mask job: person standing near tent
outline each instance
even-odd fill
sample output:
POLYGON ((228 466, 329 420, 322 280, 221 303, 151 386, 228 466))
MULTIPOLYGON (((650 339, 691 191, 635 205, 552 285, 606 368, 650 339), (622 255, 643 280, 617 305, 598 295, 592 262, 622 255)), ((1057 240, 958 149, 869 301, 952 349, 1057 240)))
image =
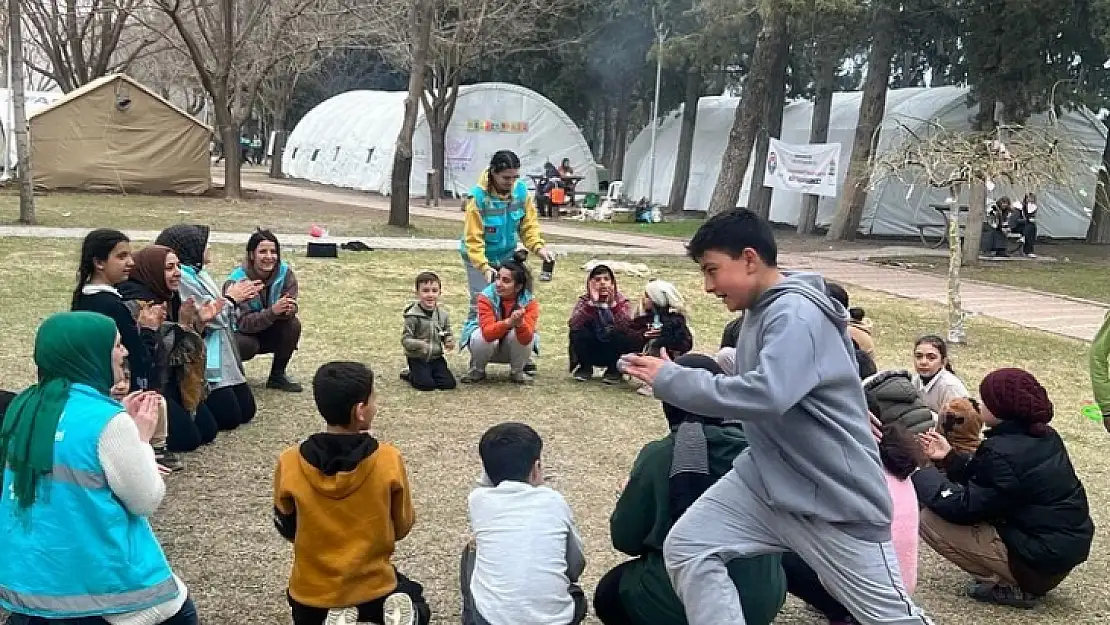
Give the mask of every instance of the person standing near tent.
POLYGON ((497 274, 495 267, 511 257, 520 242, 529 250, 549 263, 554 261, 554 255, 547 249, 541 231, 534 199, 519 175, 521 164, 517 155, 508 149, 494 153, 488 168, 482 172, 465 205, 464 229, 459 247, 467 273, 470 304, 467 324, 477 318, 477 297, 494 279, 497 274))

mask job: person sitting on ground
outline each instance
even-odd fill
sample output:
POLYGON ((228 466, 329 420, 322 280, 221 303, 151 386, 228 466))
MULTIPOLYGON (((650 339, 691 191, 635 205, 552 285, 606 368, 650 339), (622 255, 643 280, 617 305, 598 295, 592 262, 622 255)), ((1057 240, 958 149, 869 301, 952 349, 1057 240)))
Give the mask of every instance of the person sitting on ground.
POLYGON ((988 205, 986 217, 982 226, 982 238, 979 250, 984 254, 996 257, 1008 257, 1008 246, 1007 227, 1013 209, 1010 198, 1003 196, 995 202, 988 205))
POLYGON ((404 309, 404 328, 401 342, 405 352, 407 363, 407 374, 404 378, 415 388, 422 391, 449 390, 456 388, 456 381, 445 360, 445 354, 455 348, 455 340, 452 332, 447 308, 439 304, 441 289, 441 280, 434 272, 421 272, 415 279, 415 300, 404 309))
POLYGON ((915 368, 915 373, 912 377, 914 384, 926 405, 937 415, 941 414, 944 406, 954 398, 971 396, 965 385, 955 373, 949 357, 948 345, 944 339, 935 335, 927 335, 920 338, 915 342, 913 355, 915 368))
POLYGON ((168 247, 176 254, 180 262, 182 277, 178 291, 182 299, 196 301, 200 308, 200 320, 204 325, 206 367, 205 376, 210 391, 206 402, 221 430, 230 430, 253 420, 257 410, 255 400, 246 379, 233 330, 235 311, 239 303, 253 299, 262 288, 263 284, 246 280, 230 285, 222 291, 205 268, 209 260, 208 240, 210 231, 207 226, 180 224, 166 229, 156 238, 156 244, 168 247))
POLYGON ((623 378, 616 364, 622 354, 640 350, 640 343, 630 340, 629 328, 632 321, 632 311, 630 302, 619 290, 615 274, 608 265, 598 264, 587 275, 585 292, 577 300, 568 321, 569 333, 569 356, 570 370, 576 380, 585 382, 593 378, 595 368, 604 368, 602 381, 608 384, 618 383, 623 378))
POLYGON ((0 536, 4 537, 4 557, 0 559, 0 609, 10 612, 9 625, 45 625, 49 623, 93 621, 118 625, 135 624, 198 625, 197 613, 184 584, 172 571, 148 520, 161 504, 166 488, 149 444, 158 422, 158 396, 152 392, 128 395, 122 404, 108 396, 112 387, 121 377, 126 354, 114 321, 104 315, 88 312, 58 313, 44 320, 35 337, 34 358, 38 382, 23 392, 9 405, 0 434, 0 467, 4 468, 0 492, 0 536))
POLYGON ((841 285, 831 282, 826 282, 826 293, 832 298, 840 303, 849 313, 849 319, 848 328, 850 337, 858 349, 862 350, 869 356, 873 358, 875 354, 875 344, 872 336, 873 322, 867 317, 863 308, 851 308, 849 296, 846 290, 841 285))
POLYGON ((478 318, 467 321, 462 330, 460 344, 471 352, 470 369, 461 381, 465 383, 477 383, 486 379, 486 368, 489 363, 509 364, 512 383, 531 384, 532 378, 524 369, 533 352, 537 350, 538 338, 536 331, 540 309, 532 289, 532 277, 525 264, 527 252, 519 249, 511 259, 504 261, 498 270, 497 277, 478 297, 478 318))
POLYGON ((883 371, 871 376, 863 381, 865 391, 875 402, 873 413, 884 426, 898 423, 912 433, 917 434, 932 430, 936 424, 933 411, 924 403, 915 386, 911 374, 905 370, 883 371))
POLYGON ((945 406, 939 418, 937 430, 942 433, 950 445, 956 452, 969 455, 974 454, 982 442, 983 422, 980 412, 980 403, 973 398, 953 398, 945 406))
POLYGON ((574 523, 572 511, 561 494, 545 485, 542 460, 542 440, 534 429, 523 423, 502 423, 487 430, 479 442, 479 453, 483 467, 483 483, 468 495, 468 517, 473 538, 464 551, 461 564, 462 625, 579 624, 587 614, 586 598, 578 583, 586 564, 582 539, 574 523))
POLYGON ((297 318, 299 287, 295 272, 281 257, 280 242, 270 230, 259 229, 252 234, 247 243, 245 261, 229 275, 223 287, 225 294, 237 284, 248 282, 263 285, 256 295, 247 299, 236 299, 238 309, 235 336, 241 361, 248 361, 260 354, 274 354, 266 388, 296 393, 304 389, 288 375, 287 368, 298 345, 302 330, 301 321, 297 318))
POLYGON ((405 538, 414 526, 415 516, 405 464, 397 447, 374 439, 369 430, 377 410, 373 371, 356 362, 331 362, 320 367, 313 378, 313 393, 316 405, 327 425, 326 430, 281 453, 275 470, 273 490, 274 520, 278 532, 293 544, 293 566, 287 593, 294 625, 355 625, 362 622, 390 625, 427 625, 432 615, 420 585, 401 574, 391 562, 397 542, 405 538))
POLYGON ((940 468, 924 468, 912 477, 919 498, 925 509, 921 516, 921 537, 931 548, 974 577, 966 589, 969 596, 980 601, 1023 608, 1033 608, 1077 566, 1089 557, 1094 531, 1085 490, 1075 472, 1062 438, 1048 424, 1055 414, 1048 394, 1032 374, 1019 369, 999 369, 986 376, 980 384, 981 416, 990 429, 973 456, 954 451, 941 433, 931 432, 920 436, 924 451, 940 468))
POLYGON ((167 317, 150 345, 152 364, 149 383, 166 399, 169 423, 169 433, 166 446, 170 452, 189 452, 213 441, 217 437, 218 426, 213 415, 203 400, 207 390, 204 377, 205 364, 204 343, 201 335, 205 327, 200 321, 201 314, 193 300, 182 302, 178 292, 182 275, 177 255, 166 246, 150 245, 133 254, 134 266, 128 279, 117 287, 125 303, 141 306, 162 305, 167 317))
MULTIPOLYGON (((610 519, 610 529, 613 547, 633 558, 605 574, 599 582, 594 597, 594 611, 604 625, 687 625, 682 604, 672 587, 663 559, 663 543, 672 525, 705 490, 731 469, 733 460, 748 446, 740 424, 692 414, 665 402, 662 408, 671 432, 665 438, 649 443, 640 451, 610 519)), ((779 554, 733 559, 727 565, 729 577, 741 596, 747 625, 767 625, 773 621, 785 600, 786 584, 779 554)), ((707 370, 716 374, 724 372, 711 357, 699 354, 689 354, 675 360, 679 365, 707 370)))
MULTIPOLYGON (((693 335, 687 323, 684 299, 673 284, 662 280, 654 279, 649 281, 642 296, 638 313, 633 322, 631 331, 637 338, 641 337, 644 342, 642 353, 658 356, 665 350, 669 358, 675 358, 689 352, 693 347, 693 335)), ((649 385, 638 387, 637 392, 642 395, 651 396, 652 390, 649 385)))
MULTIPOLYGON (((892 540, 905 590, 912 595, 917 583, 918 559, 919 503, 910 476, 927 462, 914 434, 895 421, 882 427, 878 440, 880 456, 893 505, 893 514, 891 528, 892 540)), ((786 553, 782 562, 790 593, 822 613, 831 625, 850 625, 859 623, 843 605, 829 594, 813 569, 794 553, 786 553)))

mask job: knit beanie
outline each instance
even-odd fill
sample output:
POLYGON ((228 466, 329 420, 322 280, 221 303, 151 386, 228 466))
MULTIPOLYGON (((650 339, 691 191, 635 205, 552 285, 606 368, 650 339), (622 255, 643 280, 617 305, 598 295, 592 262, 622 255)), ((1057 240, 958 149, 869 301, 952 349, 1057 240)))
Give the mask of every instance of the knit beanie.
POLYGON ((1033 375, 1023 370, 1014 368, 1005 368, 994 371, 984 378, 979 387, 982 404, 997 418, 1004 421, 1012 421, 1026 424, 1029 432, 1035 436, 1045 436, 1049 430, 1047 425, 1054 417, 1054 409, 1046 391, 1033 375))

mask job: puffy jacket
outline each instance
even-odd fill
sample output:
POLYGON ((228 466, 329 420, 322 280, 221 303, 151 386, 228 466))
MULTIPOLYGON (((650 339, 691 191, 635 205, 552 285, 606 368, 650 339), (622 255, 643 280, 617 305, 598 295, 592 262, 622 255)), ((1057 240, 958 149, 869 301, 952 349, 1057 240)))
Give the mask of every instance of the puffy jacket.
POLYGON ((880 411, 876 416, 886 425, 899 421, 909 431, 916 434, 926 432, 934 426, 933 413, 923 401, 913 383, 912 377, 908 372, 899 370, 882 372, 870 377, 864 381, 865 391, 872 395, 877 403, 880 411))
POLYGON ((448 312, 444 307, 438 306, 432 311, 425 310, 417 300, 409 304, 404 311, 404 328, 401 342, 407 358, 419 359, 429 361, 444 357, 444 344, 450 337, 453 341, 448 312))
POLYGON ((1042 438, 1029 434, 1021 423, 1003 422, 987 432, 985 439, 973 456, 953 452, 941 462, 947 476, 934 466, 921 470, 912 475, 920 503, 945 520, 961 526, 987 522, 996 528, 1012 559, 1016 558, 1029 569, 1045 576, 1064 574, 1088 558, 1094 531, 1085 490, 1075 472, 1062 439, 1054 430, 1042 438))

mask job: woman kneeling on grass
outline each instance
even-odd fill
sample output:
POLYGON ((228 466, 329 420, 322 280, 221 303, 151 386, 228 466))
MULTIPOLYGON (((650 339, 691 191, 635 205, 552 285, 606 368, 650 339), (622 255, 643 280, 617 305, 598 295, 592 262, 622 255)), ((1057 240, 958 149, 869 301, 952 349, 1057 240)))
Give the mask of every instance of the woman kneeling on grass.
MULTIPOLYGON (((663 559, 664 540, 674 523, 704 491, 732 468, 733 461, 749 445, 740 424, 695 415, 664 402, 663 410, 670 428, 670 435, 644 447, 640 452, 610 520, 612 543, 615 548, 635 558, 608 572, 597 585, 593 607, 604 625, 685 625, 687 621, 682 604, 672 587, 663 559)), ((772 622, 785 600, 786 581, 778 554, 731 560, 728 565, 729 576, 741 595, 747 625, 766 625, 772 622)), ((690 354, 676 359, 676 364, 720 374, 724 371, 710 356, 690 354)))
POLYGON ((296 393, 302 392, 303 386, 288 376, 286 370, 298 345, 302 328, 297 316, 299 287, 295 273, 281 258, 281 246, 275 235, 268 230, 257 230, 249 239, 246 250, 246 258, 240 267, 231 273, 224 287, 225 293, 237 284, 247 280, 264 285, 257 295, 247 300, 238 300, 238 313, 235 336, 242 361, 250 360, 259 354, 274 354, 270 375, 266 384, 267 388, 296 393))
POLYGON ((206 401, 221 430, 230 430, 252 420, 257 410, 255 400, 247 382, 232 328, 235 310, 239 302, 254 298, 261 288, 261 284, 248 281, 239 282, 221 291, 211 276, 204 268, 209 259, 208 239, 209 227, 182 224, 165 229, 157 238, 156 244, 171 248, 180 260, 182 276, 179 292, 182 299, 196 301, 203 311, 206 366, 205 376, 210 392, 206 401))
POLYGON ((1074 567, 1088 559, 1094 531, 1085 490, 1077 477, 1062 439, 1048 424, 1053 417, 1053 406, 1044 388, 1030 373, 1019 369, 1000 369, 986 376, 980 386, 982 421, 991 428, 973 456, 953 451, 943 435, 934 431, 920 436, 925 454, 939 465, 917 471, 912 480, 923 507, 920 532, 922 539, 941 555, 974 577, 966 592, 975 600, 1023 608, 1035 608, 1046 593, 1058 586, 1074 567))
POLYGON ((112 319, 94 312, 59 313, 45 320, 36 334, 34 356, 39 381, 11 402, 0 430, 0 463, 4 473, 0 489, 0 536, 4 536, 4 557, 0 559, 0 607, 12 613, 9 625, 46 625, 52 622, 106 622, 113 625, 146 624, 197 625, 197 613, 183 583, 174 575, 147 519, 160 504, 166 490, 149 443, 158 422, 158 397, 154 394, 131 394, 121 404, 108 395, 120 376, 126 353, 112 319))
POLYGON ((462 330, 460 344, 471 351, 471 360, 469 372, 460 380, 464 383, 475 383, 486 379, 486 366, 491 363, 509 364, 512 383, 529 384, 533 379, 525 371, 525 367, 539 340, 536 333, 539 311, 539 305, 532 292, 532 277, 524 263, 528 253, 521 250, 502 263, 493 282, 482 291, 478 298, 478 319, 468 320, 462 330))

